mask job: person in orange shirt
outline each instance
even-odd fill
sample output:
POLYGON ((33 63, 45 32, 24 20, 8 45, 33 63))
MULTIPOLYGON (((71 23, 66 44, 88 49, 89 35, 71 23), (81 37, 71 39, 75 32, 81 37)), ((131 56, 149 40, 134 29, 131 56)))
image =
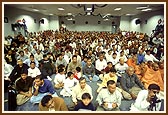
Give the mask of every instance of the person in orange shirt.
POLYGON ((161 74, 161 76, 164 82, 164 62, 160 62, 158 63, 159 67, 159 70, 161 74))
POLYGON ((143 61, 140 65, 136 65, 135 68, 135 73, 140 80, 141 80, 141 79, 143 76, 147 68, 147 66, 143 61))
POLYGON ((157 63, 153 63, 152 66, 152 68, 147 68, 147 69, 144 75, 141 80, 144 85, 145 88, 147 89, 149 85, 150 84, 154 83, 160 86, 161 91, 164 91, 164 84, 163 80, 161 76, 161 74, 159 70, 159 65, 157 63))
POLYGON ((134 69, 137 64, 137 56, 138 55, 134 54, 126 61, 128 62, 126 62, 128 66, 132 66, 134 69))

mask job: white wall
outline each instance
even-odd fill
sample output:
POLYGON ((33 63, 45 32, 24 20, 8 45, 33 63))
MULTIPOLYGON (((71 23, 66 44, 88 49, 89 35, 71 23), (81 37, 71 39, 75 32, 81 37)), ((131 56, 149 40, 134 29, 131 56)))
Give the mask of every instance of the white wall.
POLYGON ((159 19, 162 19, 163 21, 164 17, 164 12, 165 11, 161 10, 159 11, 158 11, 146 13, 132 17, 131 16, 130 27, 130 31, 134 31, 146 33, 147 33, 149 36, 154 28, 155 30, 155 28, 157 24, 159 19), (136 25, 135 23, 135 19, 138 18, 141 20, 141 24, 136 25), (146 22, 147 20, 147 24, 146 22))
POLYGON ((51 16, 49 17, 50 23, 49 21, 49 26, 51 30, 58 30, 59 28, 59 23, 58 16, 51 16))
POLYGON ((49 16, 46 16, 39 13, 33 12, 34 13, 18 9, 11 7, 4 7, 4 16, 7 17, 9 22, 8 23, 4 23, 4 36, 12 35, 17 34, 16 32, 12 31, 11 24, 15 24, 17 20, 22 20, 24 18, 26 21, 26 25, 29 32, 35 32, 39 31, 46 30, 50 29, 50 25, 52 30, 53 29, 54 30, 55 30, 59 28, 58 18, 56 15, 54 18, 49 18, 49 16), (43 18, 44 20, 44 24, 40 24, 39 21, 39 20, 43 18), (35 22, 34 20, 36 20, 36 24, 35 22), (49 20, 51 19, 51 21, 49 20))
POLYGON ((119 29, 120 27, 121 31, 126 31, 130 30, 130 17, 128 16, 121 16, 120 24, 119 29))
POLYGON ((66 26, 67 29, 73 31, 107 31, 111 32, 112 30, 112 21, 116 22, 115 23, 115 25, 119 26, 120 21, 119 21, 120 19, 119 18, 110 20, 111 21, 103 21, 103 19, 99 16, 77 16, 79 17, 75 17, 75 23, 74 25, 72 20, 70 21, 69 22, 66 18, 62 17, 59 18, 60 24, 61 25, 62 20, 66 26), (100 25, 99 23, 98 25, 98 21, 101 21, 100 25), (88 24, 85 24, 86 21, 88 21, 88 24))

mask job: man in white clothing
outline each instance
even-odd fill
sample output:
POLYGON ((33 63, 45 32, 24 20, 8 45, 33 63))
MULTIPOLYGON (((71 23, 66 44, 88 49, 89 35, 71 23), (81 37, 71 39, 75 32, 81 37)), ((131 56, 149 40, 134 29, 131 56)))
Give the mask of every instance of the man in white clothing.
POLYGON ((65 79, 64 86, 60 93, 60 95, 63 95, 63 97, 67 97, 66 96, 70 97, 72 94, 72 90, 74 87, 78 82, 78 80, 74 78, 74 76, 72 72, 68 72, 67 75, 67 79, 65 79))
POLYGON ((153 56, 150 52, 150 50, 147 50, 144 58, 145 62, 151 61, 153 62, 156 61, 154 62, 159 62, 159 60, 153 56))
POLYGON ((41 74, 40 70, 38 70, 40 69, 35 66, 35 62, 30 62, 30 68, 28 70, 28 76, 30 76, 34 79, 36 76, 41 74))
POLYGON ((79 84, 78 84, 73 88, 72 93, 72 100, 75 106, 76 104, 77 106, 78 101, 81 101, 82 99, 82 94, 87 93, 89 93, 91 96, 91 101, 93 99, 92 92, 92 88, 87 84, 86 83, 86 79, 83 77, 82 76, 79 80, 79 84))
POLYGON ((104 70, 106 66, 107 68, 107 62, 104 58, 103 54, 100 54, 99 57, 98 61, 97 59, 95 63, 96 69, 96 75, 103 74, 103 70, 104 70))
POLYGON ((148 90, 141 90, 138 95, 136 100, 134 101, 136 102, 131 105, 130 111, 159 111, 161 107, 161 102, 159 93, 160 91, 160 87, 156 84, 150 84, 148 88, 148 90))
POLYGON ((65 78, 66 76, 65 77, 65 72, 63 68, 59 68, 61 69, 58 69, 58 72, 55 77, 54 80, 55 85, 53 86, 57 89, 59 89, 64 87, 65 78))

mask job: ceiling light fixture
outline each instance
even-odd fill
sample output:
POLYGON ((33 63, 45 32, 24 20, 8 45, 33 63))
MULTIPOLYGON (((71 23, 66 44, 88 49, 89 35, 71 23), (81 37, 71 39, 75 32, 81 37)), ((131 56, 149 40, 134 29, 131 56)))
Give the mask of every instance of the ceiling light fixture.
POLYGON ((151 8, 147 8, 147 9, 140 10, 143 11, 151 11, 152 9, 151 8))
POLYGON ((149 7, 146 6, 141 6, 136 8, 137 10, 141 10, 149 7))
POLYGON ((58 10, 64 10, 64 8, 58 8, 58 10))
POLYGON ((122 9, 123 8, 118 7, 120 8, 116 8, 113 10, 118 11, 122 9))
POLYGON ((37 9, 33 9, 33 11, 40 11, 37 9))

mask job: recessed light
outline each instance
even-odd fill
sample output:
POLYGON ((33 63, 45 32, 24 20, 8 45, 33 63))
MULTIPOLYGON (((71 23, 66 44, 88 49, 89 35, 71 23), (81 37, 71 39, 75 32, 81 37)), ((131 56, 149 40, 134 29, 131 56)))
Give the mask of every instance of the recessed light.
POLYGON ((93 9, 91 8, 87 8, 87 11, 91 11, 93 9))
POLYGON ((33 11, 40 11, 37 9, 33 9, 33 11))
POLYGON ((64 10, 64 8, 58 8, 58 10, 64 10))
POLYGON ((67 15, 72 15, 72 13, 67 13, 67 15))
POLYGON ((143 11, 148 11, 153 10, 151 8, 147 8, 147 9, 140 10, 143 11))
POLYGON ((142 7, 138 7, 135 9, 139 10, 144 9, 149 7, 145 6, 140 6, 142 7))
POLYGON ((120 8, 116 8, 113 10, 118 11, 122 9, 123 8, 118 7, 120 8))
POLYGON ((126 14, 126 16, 131 16, 136 14, 126 14))

